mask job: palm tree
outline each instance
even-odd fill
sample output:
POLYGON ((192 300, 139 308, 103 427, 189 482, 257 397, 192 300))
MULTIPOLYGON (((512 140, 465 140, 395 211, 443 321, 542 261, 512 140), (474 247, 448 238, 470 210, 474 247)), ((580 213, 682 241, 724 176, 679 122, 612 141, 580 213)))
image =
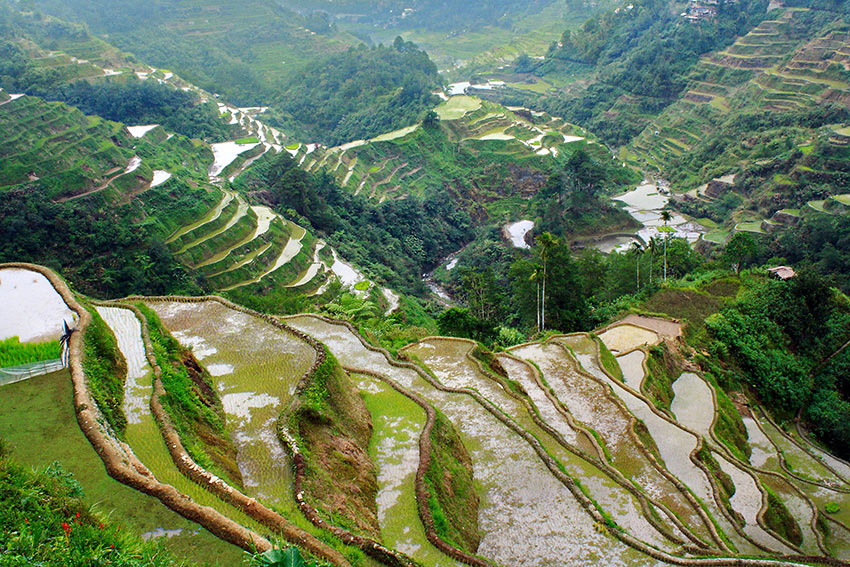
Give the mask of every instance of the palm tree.
POLYGON ((669 229, 668 224, 672 217, 668 210, 661 211, 661 218, 664 222, 665 227, 664 230, 665 234, 664 239, 664 281, 666 284, 667 278, 667 242, 669 238, 669 229))
POLYGON ((542 274, 542 267, 538 265, 535 265, 534 270, 529 278, 530 281, 535 281, 537 285, 536 294, 536 299, 537 303, 536 308, 537 330, 539 333, 541 326, 540 296, 540 281, 542 274))
POLYGON ((647 247, 650 253, 649 283, 651 286, 652 282, 653 267, 654 259, 654 255, 658 252, 659 246, 658 237, 651 237, 647 247))
POLYGON ((633 240, 629 252, 636 256, 636 291, 640 289, 639 280, 640 258, 644 251, 644 249, 639 241, 633 240))
POLYGON ((544 232, 536 237, 536 241, 540 247, 540 254, 543 264, 543 277, 541 313, 541 330, 545 330, 545 311, 546 289, 547 280, 548 276, 547 271, 547 262, 549 254, 559 243, 559 239, 548 232, 544 232))

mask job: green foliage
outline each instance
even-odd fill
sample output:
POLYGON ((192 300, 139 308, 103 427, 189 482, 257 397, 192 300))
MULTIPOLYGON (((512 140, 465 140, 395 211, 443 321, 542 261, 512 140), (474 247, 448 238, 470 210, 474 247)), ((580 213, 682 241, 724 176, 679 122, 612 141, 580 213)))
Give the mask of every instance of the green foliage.
POLYGON ((600 358, 603 368, 616 379, 622 382, 624 379, 622 371, 617 360, 604 343, 598 337, 594 336, 595 341, 599 347, 600 351, 600 358))
POLYGON ((850 215, 833 215, 816 214, 804 216, 799 225, 782 232, 777 237, 773 245, 773 255, 783 257, 795 265, 801 264, 812 264, 822 274, 832 276, 837 287, 846 293, 850 291, 850 242, 845 236, 850 233, 850 215))
POLYGON ((705 320, 711 343, 708 348, 712 355, 741 375, 771 411, 778 416, 795 414, 801 410, 806 421, 828 446, 841 455, 846 455, 850 445, 850 432, 846 425, 850 416, 850 406, 844 398, 847 355, 837 350, 849 339, 850 311, 845 302, 828 287, 822 277, 810 270, 802 269, 796 277, 788 281, 768 280, 754 285, 742 295, 735 305, 705 320))
POLYGON ((840 507, 837 503, 833 502, 829 502, 825 505, 825 509, 826 513, 831 514, 835 514, 840 511, 840 507))
POLYGON ((123 411, 124 386, 127 370, 127 364, 117 345, 117 341, 111 330, 94 308, 88 308, 92 320, 87 328, 83 337, 83 368, 91 395, 109 425, 120 435, 126 427, 127 421, 123 411))
POLYGON ((81 499, 83 495, 74 477, 55 462, 39 473, 29 472, 11 462, 8 457, 0 456, 0 554, 4 566, 41 565, 47 567, 112 565, 118 567, 173 567, 178 563, 156 543, 147 543, 92 511, 81 499))
POLYGON ((124 83, 99 83, 93 84, 83 81, 61 86, 46 92, 24 88, 19 90, 42 96, 49 100, 59 100, 81 109, 84 113, 131 125, 148 124, 159 124, 167 130, 193 138, 205 139, 209 142, 219 142, 228 139, 231 129, 219 119, 217 105, 210 103, 202 104, 196 94, 160 84, 152 80, 142 81, 134 79, 124 83))
POLYGON ((714 433, 741 461, 748 462, 752 450, 748 441, 748 434, 739 412, 725 392, 714 383, 712 374, 706 374, 705 378, 713 383, 718 406, 716 420, 714 426, 714 433))
POLYGON ((643 389, 655 406, 669 411, 675 394, 673 390, 672 385, 678 378, 681 373, 681 369, 666 344, 663 343, 649 349, 649 355, 646 360, 647 374, 644 381, 643 389))
POLYGON ((30 363, 57 359, 61 357, 61 347, 59 341, 51 341, 39 343, 20 343, 19 337, 11 337, 4 340, 0 340, 0 368, 5 367, 22 365, 30 363))
MULTIPOLYGON (((297 548, 293 547, 289 547, 285 549, 273 548, 265 552, 256 554, 251 557, 251 565, 259 567, 307 567, 309 563, 305 562, 297 548)), ((314 562, 310 562, 310 567, 317 564, 314 562)))
POLYGON ((228 442, 223 409, 213 387, 210 375, 198 365, 191 353, 169 334, 154 311, 143 304, 135 304, 146 319, 155 357, 161 369, 161 381, 166 394, 159 399, 171 419, 188 453, 201 467, 210 468, 216 465, 223 467, 230 476, 234 476, 232 458, 227 453, 228 442), (214 437, 222 438, 216 443, 214 437))
POLYGON ((417 121, 422 112, 434 106, 436 99, 430 92, 441 84, 436 68, 427 55, 413 44, 399 39, 390 47, 379 46, 370 48, 364 45, 317 61, 306 66, 303 72, 283 85, 276 99, 276 107, 281 110, 280 114, 272 114, 272 122, 307 138, 316 140, 331 146, 357 139, 368 138, 409 125, 417 121))
POLYGON ((767 526, 786 539, 796 545, 802 543, 803 537, 799 525, 780 498, 771 490, 765 486, 768 499, 768 505, 763 517, 767 526))
POLYGON ((717 18, 693 23, 683 21, 678 11, 662 0, 644 0, 630 4, 631 8, 620 6, 615 10, 591 18, 578 30, 565 32, 559 44, 553 44, 544 62, 535 72, 542 75, 577 71, 594 72, 593 79, 579 97, 571 90, 569 95, 540 97, 512 91, 504 100, 508 104, 530 105, 586 127, 612 145, 623 145, 642 130, 650 120, 674 100, 686 87, 688 75, 703 54, 725 47, 766 17, 765 0, 753 0, 721 4, 717 18))
POLYGON ((449 419, 437 410, 437 417, 431 433, 431 461, 424 478, 429 492, 428 505, 434 519, 435 530, 442 539, 459 548, 471 553, 476 553, 481 537, 478 528, 478 497, 475 491, 471 460, 461 440, 449 419))
POLYGON ((377 203, 364 194, 357 196, 340 188, 327 175, 316 175, 303 171, 285 151, 275 156, 258 160, 247 174, 236 180, 236 188, 247 191, 269 190, 272 205, 282 213, 291 208, 304 219, 303 224, 324 236, 348 260, 354 262, 374 279, 388 284, 396 290, 420 294, 425 290, 421 277, 437 259, 460 247, 469 235, 472 222, 468 214, 458 210, 443 187, 422 198, 410 198, 377 203), (414 237, 423 252, 416 256, 410 254, 408 244, 414 237))

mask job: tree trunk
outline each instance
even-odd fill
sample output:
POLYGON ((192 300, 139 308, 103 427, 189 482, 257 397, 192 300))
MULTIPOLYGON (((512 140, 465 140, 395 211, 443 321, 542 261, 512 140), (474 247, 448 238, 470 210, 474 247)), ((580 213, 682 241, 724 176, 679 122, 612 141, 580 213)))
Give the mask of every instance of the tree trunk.
POLYGON ((537 332, 540 332, 541 323, 540 310, 540 284, 539 279, 536 283, 536 310, 537 328, 537 332))
POLYGON ((546 265, 544 261, 543 285, 542 288, 542 297, 541 320, 541 330, 545 330, 545 307, 546 285, 547 276, 546 269, 546 265))

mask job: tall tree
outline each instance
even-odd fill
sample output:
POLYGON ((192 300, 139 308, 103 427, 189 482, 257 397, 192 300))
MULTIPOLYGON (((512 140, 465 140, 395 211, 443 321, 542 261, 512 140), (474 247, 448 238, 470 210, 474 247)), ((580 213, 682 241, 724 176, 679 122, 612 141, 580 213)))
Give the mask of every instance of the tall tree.
POLYGON ((669 237, 670 228, 669 228, 668 224, 672 217, 668 210, 661 211, 661 218, 664 222, 664 230, 665 234, 664 239, 664 281, 666 284, 667 278, 667 245, 669 237))
POLYGON ((544 232, 536 237, 538 248, 538 253, 542 261, 543 271, 542 299, 541 306, 541 330, 545 330, 546 302, 546 289, 548 276, 547 265, 550 254, 553 249, 557 247, 560 243, 559 239, 548 232, 544 232))

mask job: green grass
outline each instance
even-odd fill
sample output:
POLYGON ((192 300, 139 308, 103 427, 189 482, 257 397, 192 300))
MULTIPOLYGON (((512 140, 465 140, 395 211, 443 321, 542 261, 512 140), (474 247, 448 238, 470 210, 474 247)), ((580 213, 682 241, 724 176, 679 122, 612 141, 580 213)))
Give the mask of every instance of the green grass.
MULTIPOLYGON (((29 469, 43 470, 54 461, 58 461, 64 470, 72 473, 82 488, 87 502, 93 503, 94 512, 107 516, 116 524, 122 525, 122 531, 142 533, 156 529, 181 530, 178 535, 165 539, 165 546, 180 558, 195 561, 200 565, 227 567, 240 564, 243 551, 226 543, 165 507, 156 499, 143 494, 109 477, 99 457, 77 425, 72 398, 73 394, 71 378, 67 370, 0 387, 0 435, 4 440, 14 460, 29 469)), ((0 516, 5 508, 0 505, 0 516)))
POLYGON ((241 145, 256 144, 260 142, 259 138, 255 136, 246 137, 239 139, 235 140, 235 143, 241 145))
POLYGON ((58 359, 61 355, 61 347, 59 341, 51 341, 39 343, 20 343, 19 337, 11 337, 7 339, 0 341, 0 368, 5 367, 22 365, 30 363, 58 359))
POLYGON ((368 281, 364 280, 364 281, 357 282, 354 286, 354 289, 358 291, 365 291, 369 289, 371 285, 372 284, 368 281))
POLYGON ((124 384, 127 371, 127 364, 118 347, 116 337, 94 308, 87 308, 93 319, 85 332, 83 339, 84 348, 83 365, 91 394, 107 422, 119 433, 123 432, 127 424, 126 417, 123 412, 124 384))
POLYGON ((768 505, 764 515, 764 519, 767 527, 771 529, 796 545, 801 545, 803 538, 802 533, 797 522, 789 512, 787 508, 780 498, 770 489, 765 487, 768 498, 768 505))
POLYGON ((159 542, 143 542, 138 534, 122 531, 120 524, 102 514, 94 513, 82 499, 83 492, 79 483, 56 462, 37 473, 28 471, 0 454, 0 553, 3 565, 39 565, 45 567, 57 567, 69 565, 112 565, 118 567, 168 567, 174 564, 173 558, 162 550, 159 542))
POLYGON ((656 407, 669 411, 675 394, 673 390, 672 385, 679 376, 679 370, 671 367, 673 363, 672 358, 665 345, 661 344, 650 349, 646 362, 647 372, 643 386, 647 395, 656 407))
POLYGON ((188 453, 202 467, 221 473, 236 485, 241 484, 235 449, 230 441, 225 429, 224 411, 213 387, 211 376, 199 366, 189 350, 183 347, 169 334, 154 311, 142 303, 136 305, 147 321, 151 341, 156 359, 161 369, 161 380, 166 393, 161 399, 162 404, 172 420, 188 453), (190 368, 196 369, 190 377, 190 368))
POLYGON ((594 335, 594 340, 600 348, 600 360, 604 369, 615 378, 621 382, 625 380, 621 369, 616 359, 603 342, 598 337, 594 335))

